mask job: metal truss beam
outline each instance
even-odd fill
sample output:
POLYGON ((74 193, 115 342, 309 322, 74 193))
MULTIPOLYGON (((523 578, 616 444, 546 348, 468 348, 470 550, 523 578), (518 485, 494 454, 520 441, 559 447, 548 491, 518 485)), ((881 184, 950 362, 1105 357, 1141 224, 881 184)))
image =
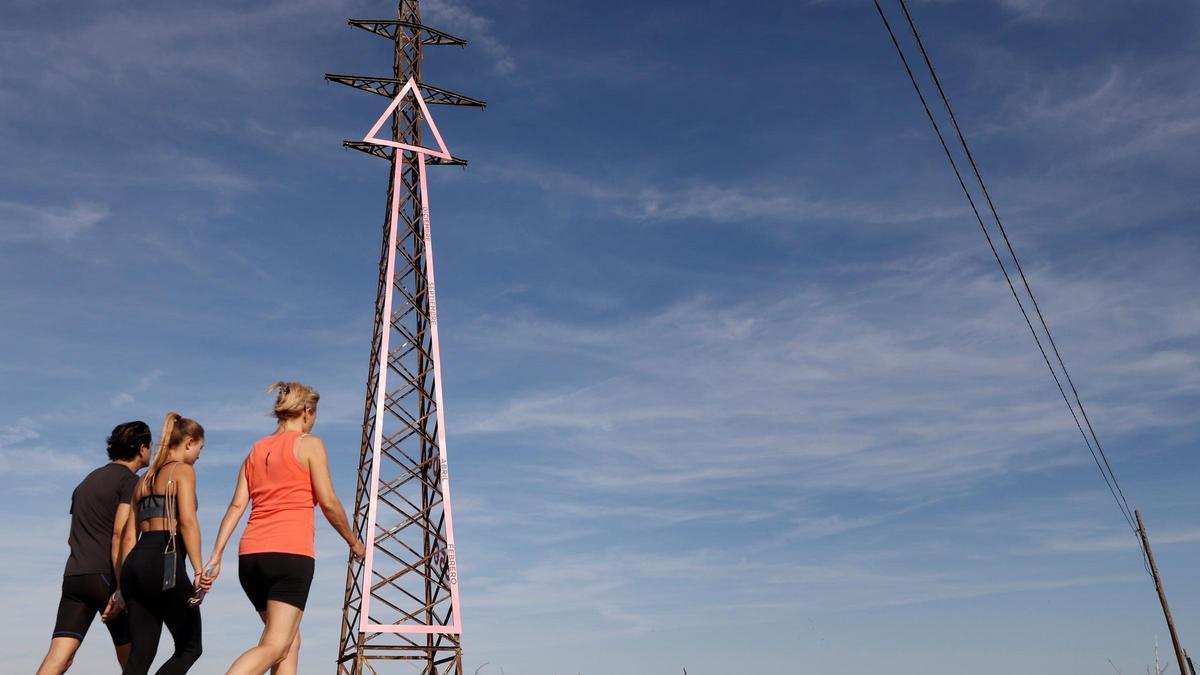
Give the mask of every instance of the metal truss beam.
POLYGON ((434 28, 413 22, 400 20, 350 19, 349 25, 392 40, 396 39, 398 29, 407 28, 422 35, 421 45, 432 46, 450 45, 464 47, 468 44, 465 39, 454 36, 434 28))
MULTIPOLYGON (((355 141, 347 140, 342 142, 345 148, 356 150, 372 156, 392 161, 394 149, 389 147, 363 141, 355 141)), ((435 165, 468 166, 468 160, 456 157, 450 160, 432 156, 426 158, 426 165, 435 165)))
MULTIPOLYGON (((337 74, 326 74, 324 79, 389 98, 395 98, 408 79, 337 74)), ((465 106, 477 107, 482 108, 486 107, 486 102, 430 85, 422 83, 418 85, 426 103, 431 104, 465 106)))

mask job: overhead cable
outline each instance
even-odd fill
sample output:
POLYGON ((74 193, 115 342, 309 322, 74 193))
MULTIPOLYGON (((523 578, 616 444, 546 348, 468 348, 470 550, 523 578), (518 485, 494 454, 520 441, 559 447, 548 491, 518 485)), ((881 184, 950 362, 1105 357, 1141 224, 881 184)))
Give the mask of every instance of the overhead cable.
POLYGON ((1013 260, 1023 286, 1063 375, 1061 379, 1055 368, 1005 263, 966 183, 952 152, 913 72, 891 25, 878 0, 874 0, 875 6, 926 114, 998 265, 1060 393, 1094 461, 1125 520, 1136 536, 1138 531, 1131 508, 1104 451, 1038 303, 980 172, 907 6, 905 0, 898 0, 944 106, 951 119, 959 142, 970 164, 1007 249, 1013 260), (1069 386, 1075 402, 1074 406, 1066 391, 1069 386), (1062 384, 1062 378, 1067 380, 1067 387, 1062 384))

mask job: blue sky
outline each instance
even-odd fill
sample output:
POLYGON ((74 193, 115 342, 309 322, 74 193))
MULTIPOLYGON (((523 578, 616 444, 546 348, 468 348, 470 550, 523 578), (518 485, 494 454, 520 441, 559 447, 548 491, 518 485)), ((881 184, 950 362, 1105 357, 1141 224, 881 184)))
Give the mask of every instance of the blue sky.
MULTIPOLYGON (((486 673, 873 673, 1062 673, 1141 672, 1168 635, 1137 550, 1049 378, 869 2, 612 2, 424 2, 427 23, 471 39, 470 48, 428 49, 426 81, 489 101, 486 111, 433 109, 449 147, 472 165, 430 170, 467 671, 486 673)), ((321 81, 324 71, 386 75, 387 41, 345 27, 346 17, 389 17, 390 3, 315 0, 91 5, 16 0, 0 30, 0 309, 0 424, 2 595, 0 653, 13 670, 32 671, 49 638, 65 549, 68 491, 103 455, 103 437, 115 423, 180 410, 210 430, 199 476, 206 549, 248 444, 271 430, 265 386, 281 377, 305 380, 323 393, 320 422, 343 498, 351 499, 386 182, 385 163, 339 147, 367 130, 387 101, 321 81)), ((1200 394, 1200 246, 1197 144, 1200 140, 1199 9, 1184 1, 952 0, 912 4, 935 61, 1127 495, 1146 515, 1184 641, 1200 654, 1200 540, 1195 483, 1200 394)), ((304 626, 303 673, 330 672, 340 608, 345 549, 322 524, 316 582, 304 626)), ((205 602, 207 652, 197 672, 219 672, 257 636, 258 622, 231 576, 205 602)), ((97 625, 72 673, 111 672, 109 649, 97 625)))

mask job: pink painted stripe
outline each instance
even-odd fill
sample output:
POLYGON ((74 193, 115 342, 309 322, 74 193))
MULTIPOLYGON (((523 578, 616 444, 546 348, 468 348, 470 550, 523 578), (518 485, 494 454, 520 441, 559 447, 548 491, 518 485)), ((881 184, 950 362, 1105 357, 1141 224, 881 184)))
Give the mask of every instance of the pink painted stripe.
POLYGON ((413 152, 419 155, 419 176, 430 318, 431 348, 436 386, 434 391, 438 437, 441 485, 445 523, 447 566, 450 586, 452 625, 381 625, 369 621, 376 530, 383 421, 386 414, 384 404, 387 391, 388 355, 390 348, 391 316, 393 303, 392 282, 394 278, 401 181, 399 160, 393 163, 393 190, 391 195, 389 241, 384 308, 385 325, 381 337, 381 361, 375 405, 375 426, 373 432, 373 462, 368 514, 369 540, 364 562, 362 604, 360 610, 360 632, 428 634, 461 633, 461 617, 449 482, 443 405, 439 334, 437 316, 436 290, 425 158, 429 154, 450 160, 450 154, 421 96, 415 80, 410 79, 365 137, 365 141, 413 152), (380 139, 375 136, 408 93, 413 94, 438 144, 438 150, 380 139))
POLYGON ((368 624, 370 605, 377 517, 378 489, 384 414, 384 403, 387 390, 388 361, 390 348, 391 319, 393 300, 393 288, 399 215, 399 193, 401 162, 393 162, 393 189, 390 206, 390 221, 385 294, 383 313, 385 325, 381 330, 380 360, 375 405, 375 424, 373 432, 373 453, 371 486, 369 502, 366 550, 364 562, 362 597, 360 611, 360 631, 368 624))
POLYGON ((427 187, 425 158, 422 154, 419 164, 420 185, 425 246, 425 256, 430 308, 431 349, 436 385, 434 393, 438 428, 438 445, 441 470, 440 475, 447 548, 447 573, 450 583, 451 611, 456 628, 461 622, 461 615, 449 479, 443 396, 443 380, 440 356, 440 340, 436 304, 436 289, 430 213, 427 187))
POLYGON ((391 147, 420 154, 426 154, 449 160, 452 156, 446 146, 422 96, 415 79, 410 79, 403 87, 364 138, 364 142, 391 147), (438 149, 412 145, 377 137, 378 132, 391 117, 408 93, 412 93, 437 142, 438 149))

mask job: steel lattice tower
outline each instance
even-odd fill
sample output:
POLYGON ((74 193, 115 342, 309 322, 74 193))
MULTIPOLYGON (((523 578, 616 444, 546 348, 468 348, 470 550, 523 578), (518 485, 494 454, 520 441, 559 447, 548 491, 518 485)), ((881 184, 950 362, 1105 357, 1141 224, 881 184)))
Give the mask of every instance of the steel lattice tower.
MULTIPOLYGON (((422 675, 461 675, 461 636, 457 602, 457 572, 450 514, 443 428, 439 428, 441 390, 437 335, 437 310, 427 206, 423 201, 425 164, 466 165, 462 159, 431 156, 365 140, 344 142, 344 146, 388 160, 391 168, 366 392, 353 525, 370 552, 366 561, 349 560, 337 669, 338 675, 374 673, 380 662, 403 660, 418 667, 422 675), (387 369, 380 372, 385 353, 387 369)), ((465 40, 421 24, 419 0, 401 0, 396 20, 349 20, 350 25, 391 40, 394 46, 392 78, 327 74, 325 79, 397 100, 391 119, 391 140, 402 145, 421 147, 425 103, 483 107, 485 102, 422 83, 422 58, 425 45, 466 45, 465 40), (423 102, 398 98, 412 89, 423 102)))

